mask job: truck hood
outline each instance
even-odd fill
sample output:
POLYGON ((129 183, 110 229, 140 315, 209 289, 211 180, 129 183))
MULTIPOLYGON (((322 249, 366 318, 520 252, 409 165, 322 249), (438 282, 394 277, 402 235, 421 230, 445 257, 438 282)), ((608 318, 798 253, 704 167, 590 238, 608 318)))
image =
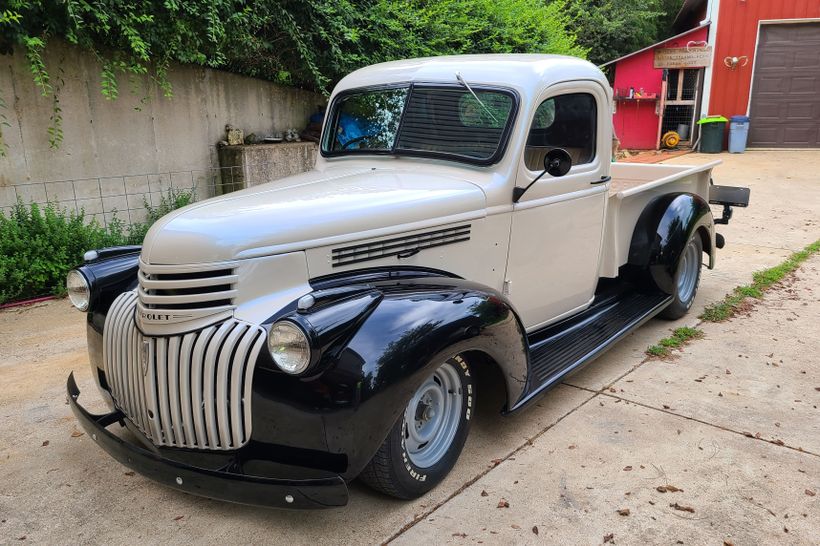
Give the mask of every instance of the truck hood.
POLYGON ((256 257, 384 235, 479 217, 485 215, 486 199, 481 188, 465 180, 440 175, 381 169, 313 171, 199 202, 175 211, 156 222, 148 232, 143 243, 142 260, 149 264, 186 264, 216 262, 256 257))

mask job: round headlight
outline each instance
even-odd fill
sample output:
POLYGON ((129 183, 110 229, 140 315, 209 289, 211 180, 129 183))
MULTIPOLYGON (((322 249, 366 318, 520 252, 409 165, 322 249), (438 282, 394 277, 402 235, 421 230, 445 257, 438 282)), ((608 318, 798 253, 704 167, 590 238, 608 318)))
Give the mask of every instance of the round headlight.
POLYGON ((80 311, 88 311, 90 300, 90 288, 88 283, 83 274, 76 270, 71 270, 67 276, 66 286, 69 298, 72 304, 80 311))
POLYGON ((295 375, 303 372, 309 367, 311 352, 307 337, 301 328, 289 321, 281 321, 272 325, 268 337, 268 348, 275 363, 286 373, 295 375))

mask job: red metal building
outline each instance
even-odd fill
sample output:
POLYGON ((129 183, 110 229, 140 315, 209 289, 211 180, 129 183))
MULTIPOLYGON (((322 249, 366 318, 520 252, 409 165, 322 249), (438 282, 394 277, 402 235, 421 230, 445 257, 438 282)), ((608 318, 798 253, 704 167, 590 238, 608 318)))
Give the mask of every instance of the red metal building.
POLYGON ((749 146, 769 148, 820 148, 820 0, 686 0, 674 23, 679 35, 606 64, 613 65, 616 100, 615 128, 624 148, 643 149, 657 148, 662 135, 668 131, 682 129, 683 145, 695 143, 698 137, 696 119, 706 115, 746 115, 750 117, 749 146))

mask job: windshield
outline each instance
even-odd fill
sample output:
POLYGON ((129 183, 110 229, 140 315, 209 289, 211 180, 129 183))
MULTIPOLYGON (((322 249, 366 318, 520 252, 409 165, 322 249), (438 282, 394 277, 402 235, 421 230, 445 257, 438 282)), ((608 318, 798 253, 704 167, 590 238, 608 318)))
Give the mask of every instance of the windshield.
POLYGON ((343 93, 334 101, 322 143, 322 154, 329 155, 380 153, 414 155, 440 155, 483 164, 495 162, 503 150, 515 106, 514 96, 508 91, 474 87, 476 97, 465 87, 407 85, 402 87, 356 90, 343 93))

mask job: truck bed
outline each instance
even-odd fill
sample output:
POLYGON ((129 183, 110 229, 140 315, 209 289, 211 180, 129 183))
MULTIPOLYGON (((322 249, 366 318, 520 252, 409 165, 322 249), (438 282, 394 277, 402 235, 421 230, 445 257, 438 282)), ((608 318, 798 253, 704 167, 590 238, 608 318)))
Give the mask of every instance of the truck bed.
POLYGON ((633 231, 638 218, 649 201, 657 196, 673 192, 684 192, 698 195, 708 202, 711 171, 721 161, 716 161, 697 166, 649 164, 613 163, 610 172, 612 179, 610 183, 600 276, 605 277, 617 277, 618 268, 626 263, 633 231))
MULTIPOLYGON (((698 166, 624 163, 617 162, 612 165, 611 172, 612 180, 609 190, 610 196, 621 194, 625 197, 656 187, 680 180, 705 171, 709 171, 721 161, 715 161, 707 164, 698 166)), ((665 193, 669 189, 664 189, 665 193)), ((709 196, 705 194, 704 198, 709 196)))

